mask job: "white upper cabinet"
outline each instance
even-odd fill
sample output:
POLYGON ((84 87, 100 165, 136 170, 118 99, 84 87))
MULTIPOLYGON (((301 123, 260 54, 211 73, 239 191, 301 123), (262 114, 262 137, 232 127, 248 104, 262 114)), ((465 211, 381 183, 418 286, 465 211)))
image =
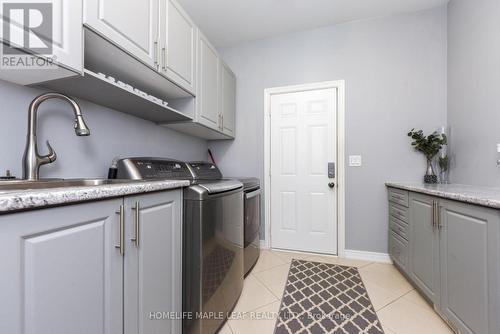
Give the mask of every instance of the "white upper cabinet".
POLYGON ((159 17, 160 17, 158 0, 85 0, 85 10, 84 23, 90 28, 95 31, 147 65, 156 69, 159 69, 159 52, 158 37, 159 17))
POLYGON ((196 110, 194 120, 189 122, 175 123, 165 125, 178 131, 210 140, 233 139, 235 135, 236 86, 236 77, 227 64, 224 63, 217 51, 210 43, 200 30, 198 33, 197 56, 196 110))
POLYGON ((83 5, 82 1, 66 0, 53 0, 53 52, 57 62, 62 65, 78 72, 83 72, 83 32, 82 28, 83 14, 83 5))
POLYGON ((66 0, 33 0, 28 3, 24 1, 8 1, 1 6, 0 25, 0 39, 5 43, 3 55, 9 56, 7 49, 21 48, 21 54, 27 55, 32 54, 38 58, 47 59, 57 66, 38 66, 29 68, 16 66, 10 68, 3 66, 0 70, 0 79, 2 79, 20 84, 32 84, 71 76, 83 72, 83 32, 82 28, 83 12, 83 6, 82 1, 66 0), (39 27, 24 31, 33 23, 40 23, 39 27), (51 18, 51 24, 46 23, 46 18, 51 18), (30 34, 28 39, 24 38, 26 33, 30 34), (27 16, 29 21, 25 22, 27 16), (28 45, 24 44, 28 40, 28 45))
POLYGON ((234 74, 228 66, 221 60, 220 67, 221 73, 220 77, 221 83, 220 95, 221 111, 221 120, 222 124, 221 126, 223 133, 228 135, 234 137, 235 133, 235 121, 236 99, 236 78, 234 74))
POLYGON ((197 110, 198 120, 200 123, 213 129, 221 130, 221 119, 219 109, 219 84, 220 80, 219 75, 219 58, 216 50, 200 31, 199 37, 198 80, 199 84, 197 98, 197 110))
POLYGON ((161 71, 171 80, 194 95, 196 94, 195 88, 196 74, 196 50, 197 30, 196 26, 187 14, 175 0, 163 0, 161 3, 162 12, 160 24, 161 46, 161 71))

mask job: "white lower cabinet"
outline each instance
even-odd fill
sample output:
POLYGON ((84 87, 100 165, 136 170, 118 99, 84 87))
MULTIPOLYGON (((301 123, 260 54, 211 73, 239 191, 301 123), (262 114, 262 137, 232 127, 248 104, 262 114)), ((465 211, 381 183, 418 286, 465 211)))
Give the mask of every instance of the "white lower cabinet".
POLYGON ((19 334, 67 334, 180 333, 180 324, 176 321, 150 319, 150 312, 181 312, 181 306, 181 217, 181 190, 175 190, 139 196, 8 214, 0 215, 0 251, 2 258, 0 281, 0 333, 19 334), (136 226, 134 207, 139 202, 139 220, 136 226), (132 241, 138 231, 139 243, 132 241))

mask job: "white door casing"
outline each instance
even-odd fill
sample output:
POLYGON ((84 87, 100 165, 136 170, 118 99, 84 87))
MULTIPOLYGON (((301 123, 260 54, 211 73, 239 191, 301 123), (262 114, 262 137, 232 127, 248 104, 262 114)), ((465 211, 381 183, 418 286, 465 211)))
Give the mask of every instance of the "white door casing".
POLYGON ((270 99, 270 115, 271 193, 271 247, 276 248, 332 254, 337 254, 337 203, 336 188, 330 188, 328 183, 337 181, 328 177, 328 162, 336 162, 336 130, 337 88, 332 87, 313 90, 295 91, 272 95, 270 99))

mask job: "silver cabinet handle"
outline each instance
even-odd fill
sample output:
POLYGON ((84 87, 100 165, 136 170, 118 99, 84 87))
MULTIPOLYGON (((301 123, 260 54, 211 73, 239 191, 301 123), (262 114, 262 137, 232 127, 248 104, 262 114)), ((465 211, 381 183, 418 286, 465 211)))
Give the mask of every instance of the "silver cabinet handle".
POLYGON ((437 201, 433 201, 433 216, 432 223, 433 229, 438 228, 439 228, 438 222, 439 218, 439 214, 438 203, 437 201))
POLYGON ((166 48, 164 47, 162 47, 162 70, 165 71, 166 71, 167 67, 166 62, 166 48))
POLYGON ((436 202, 436 224, 439 232, 443 227, 442 223, 441 225, 441 220, 440 211, 439 202, 436 202))
POLYGON ((432 204, 432 227, 434 231, 435 228, 435 201, 433 201, 432 204))
POLYGON ((137 248, 138 246, 139 248, 140 226, 140 206, 139 202, 136 202, 134 207, 131 209, 135 211, 135 220, 134 218, 135 225, 134 230, 135 228, 134 234, 135 234, 133 238, 131 238, 131 241, 135 242, 137 248))
POLYGON ((154 63, 157 68, 158 68, 158 41, 154 41, 154 51, 153 49, 154 55, 154 63))
POLYGON ((119 245, 115 245, 115 248, 118 248, 120 251, 120 255, 124 256, 124 229, 125 219, 124 214, 125 214, 123 205, 121 205, 119 211, 115 212, 120 215, 119 216, 119 245))

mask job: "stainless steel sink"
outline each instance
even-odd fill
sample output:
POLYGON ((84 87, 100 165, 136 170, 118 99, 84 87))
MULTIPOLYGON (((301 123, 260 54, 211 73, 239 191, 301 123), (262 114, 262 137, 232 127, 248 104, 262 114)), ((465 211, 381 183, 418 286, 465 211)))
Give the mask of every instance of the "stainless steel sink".
POLYGON ((5 192, 19 190, 28 190, 43 189, 62 188, 70 187, 91 186, 121 184, 137 182, 144 182, 142 181, 133 181, 125 179, 116 179, 112 180, 106 179, 49 179, 45 180, 32 181, 22 180, 18 180, 0 181, 0 192, 5 192))

